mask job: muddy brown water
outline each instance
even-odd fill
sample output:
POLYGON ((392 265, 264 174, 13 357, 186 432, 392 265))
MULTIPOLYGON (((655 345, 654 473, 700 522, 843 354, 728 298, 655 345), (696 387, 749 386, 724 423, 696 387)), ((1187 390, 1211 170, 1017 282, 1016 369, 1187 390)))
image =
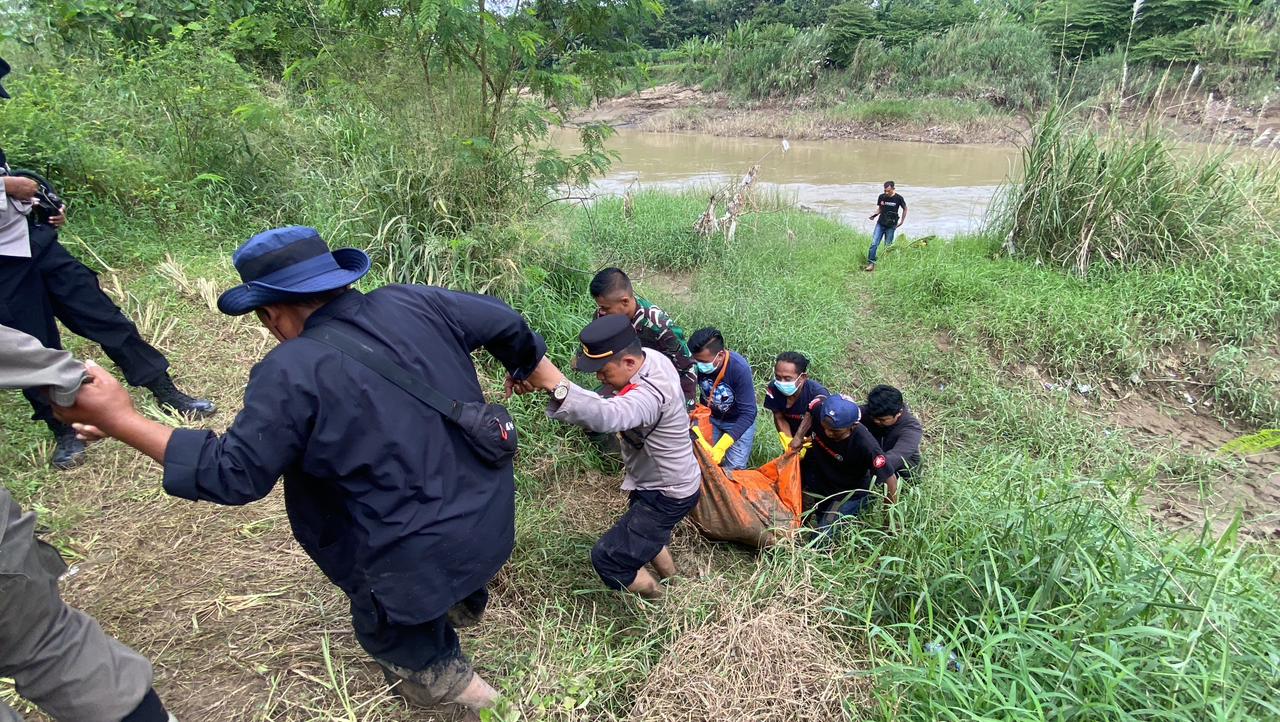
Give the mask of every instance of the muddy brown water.
MULTIPOLYGON (((908 220, 899 233, 918 238, 927 235, 951 236, 980 229, 998 187, 1018 169, 1018 151, 1014 147, 985 145, 949 145, 890 141, 842 140, 791 141, 785 153, 780 140, 724 137, 692 133, 658 133, 621 129, 607 141, 607 148, 620 154, 608 173, 587 189, 591 194, 620 195, 634 182, 647 189, 674 190, 706 190, 732 182, 762 158, 759 189, 781 193, 788 200, 829 215, 868 233, 873 229, 870 216, 884 180, 893 180, 908 203, 908 220)), ((567 152, 580 147, 575 131, 565 130, 554 134, 553 145, 567 152)))

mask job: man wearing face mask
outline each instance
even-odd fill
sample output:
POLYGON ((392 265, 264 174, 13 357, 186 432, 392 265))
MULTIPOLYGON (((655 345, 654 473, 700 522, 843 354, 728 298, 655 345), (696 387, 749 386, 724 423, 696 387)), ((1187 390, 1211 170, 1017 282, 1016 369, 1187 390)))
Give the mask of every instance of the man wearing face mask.
POLYGON ((624 589, 651 599, 662 595, 661 581, 676 573, 668 546, 673 528, 695 507, 700 497, 701 473, 689 438, 687 413, 679 373, 662 352, 643 347, 627 316, 605 315, 591 322, 580 334, 581 347, 574 364, 577 371, 594 372, 601 383, 619 391, 609 399, 575 385, 558 373, 544 375, 538 388, 550 394, 548 417, 601 433, 619 434, 625 471, 622 488, 630 493, 628 510, 593 546, 590 562, 606 585, 614 589, 624 589), (644 568, 651 563, 653 573, 644 568))
POLYGON ((797 352, 782 352, 775 361, 774 379, 766 388, 764 405, 766 409, 772 411, 782 450, 787 452, 796 433, 808 412, 810 404, 817 398, 827 396, 831 393, 820 383, 808 377, 809 359, 797 352))
POLYGON ((871 493, 871 480, 885 487, 885 499, 890 505, 897 501, 897 479, 879 444, 864 425, 860 423, 861 411, 853 400, 843 395, 832 395, 814 401, 810 411, 798 430, 791 446, 791 452, 798 452, 806 439, 812 440, 812 446, 801 462, 801 477, 807 508, 813 500, 811 518, 818 528, 828 528, 841 517, 857 515, 880 495, 871 493))
POLYGON ((283 474, 287 511, 295 538, 331 581, 349 596, 356 639, 381 667, 394 692, 419 705, 459 704, 476 720, 480 708, 491 706, 498 695, 463 656, 455 627, 477 623, 488 601, 486 586, 509 557, 514 543, 514 478, 509 459, 500 467, 482 457, 460 425, 393 379, 392 368, 421 385, 447 391, 459 404, 484 401, 470 354, 482 346, 505 366, 513 379, 538 382, 555 367, 544 361, 545 344, 517 312, 495 298, 418 285, 392 285, 364 294, 349 287, 370 269, 369 257, 357 249, 330 250, 314 228, 288 227, 257 234, 237 250, 232 260, 244 283, 221 294, 218 309, 233 317, 252 311, 281 343, 251 370, 241 413, 222 437, 203 430, 169 428, 137 414, 125 389, 103 370, 94 368, 74 407, 57 409, 84 436, 112 435, 163 464, 165 491, 185 499, 240 506, 265 497, 283 474), (335 335, 356 340, 366 357, 330 344, 335 335))
POLYGON ((689 341, 689 346, 696 364, 701 400, 710 410, 715 439, 704 439, 699 427, 694 428, 697 439, 714 463, 730 470, 747 468, 755 436, 757 409, 752 373, 747 361, 739 354, 727 349, 722 334, 718 329, 707 327, 694 332, 689 341))

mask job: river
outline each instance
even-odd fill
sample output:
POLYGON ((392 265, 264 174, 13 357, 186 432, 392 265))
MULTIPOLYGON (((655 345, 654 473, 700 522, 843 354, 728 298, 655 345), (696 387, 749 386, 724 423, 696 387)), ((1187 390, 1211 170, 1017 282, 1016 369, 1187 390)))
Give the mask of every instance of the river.
MULTIPOLYGON (((1006 146, 933 144, 889 141, 843 140, 793 141, 785 153, 781 141, 773 139, 733 138, 687 133, 657 133, 620 129, 605 145, 620 156, 606 176, 594 181, 590 194, 620 195, 635 181, 641 188, 666 190, 707 189, 732 182, 764 156, 759 181, 760 190, 776 192, 805 207, 836 217, 856 228, 871 231, 872 222, 868 220, 884 181, 893 179, 908 205, 908 220, 900 232, 914 238, 928 235, 951 236, 979 228, 998 188, 1017 167, 1018 150, 1006 146)), ((575 132, 565 130, 554 134, 554 145, 567 153, 580 146, 575 132)))

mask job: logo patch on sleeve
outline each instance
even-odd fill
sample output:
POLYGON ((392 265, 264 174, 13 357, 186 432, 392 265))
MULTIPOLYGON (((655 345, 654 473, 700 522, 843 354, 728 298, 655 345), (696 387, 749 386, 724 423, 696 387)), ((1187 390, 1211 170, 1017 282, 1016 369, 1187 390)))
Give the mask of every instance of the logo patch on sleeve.
POLYGON ((884 467, 887 463, 886 457, 883 455, 877 455, 873 461, 873 465, 875 469, 880 469, 884 467))

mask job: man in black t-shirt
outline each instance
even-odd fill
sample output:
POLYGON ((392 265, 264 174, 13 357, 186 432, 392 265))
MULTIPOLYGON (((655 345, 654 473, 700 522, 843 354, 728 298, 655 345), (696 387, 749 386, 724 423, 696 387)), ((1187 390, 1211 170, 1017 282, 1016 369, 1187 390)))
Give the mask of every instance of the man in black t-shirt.
POLYGON ((783 452, 787 451, 795 434, 809 410, 809 406, 815 399, 829 395, 829 391, 817 381, 808 377, 809 359, 797 352, 784 352, 776 358, 774 378, 766 388, 764 407, 773 413, 783 452))
POLYGON ((793 440, 790 452, 798 452, 806 439, 811 439, 812 446, 801 462, 801 475, 806 507, 813 503, 811 519, 818 528, 828 527, 841 517, 860 513, 878 494, 870 494, 871 477, 886 487, 886 500, 891 504, 897 500, 897 479, 877 441, 860 421, 861 413, 856 403, 845 395, 832 395, 815 401, 793 440))
POLYGON ((873 239, 868 255, 868 264, 864 270, 868 271, 875 271, 878 247, 883 239, 886 246, 892 245, 896 231, 905 221, 907 213, 907 204, 904 198, 896 192, 896 187, 894 181, 886 181, 883 187, 884 191, 877 199, 877 211, 869 217, 872 221, 878 219, 873 231, 873 239))

